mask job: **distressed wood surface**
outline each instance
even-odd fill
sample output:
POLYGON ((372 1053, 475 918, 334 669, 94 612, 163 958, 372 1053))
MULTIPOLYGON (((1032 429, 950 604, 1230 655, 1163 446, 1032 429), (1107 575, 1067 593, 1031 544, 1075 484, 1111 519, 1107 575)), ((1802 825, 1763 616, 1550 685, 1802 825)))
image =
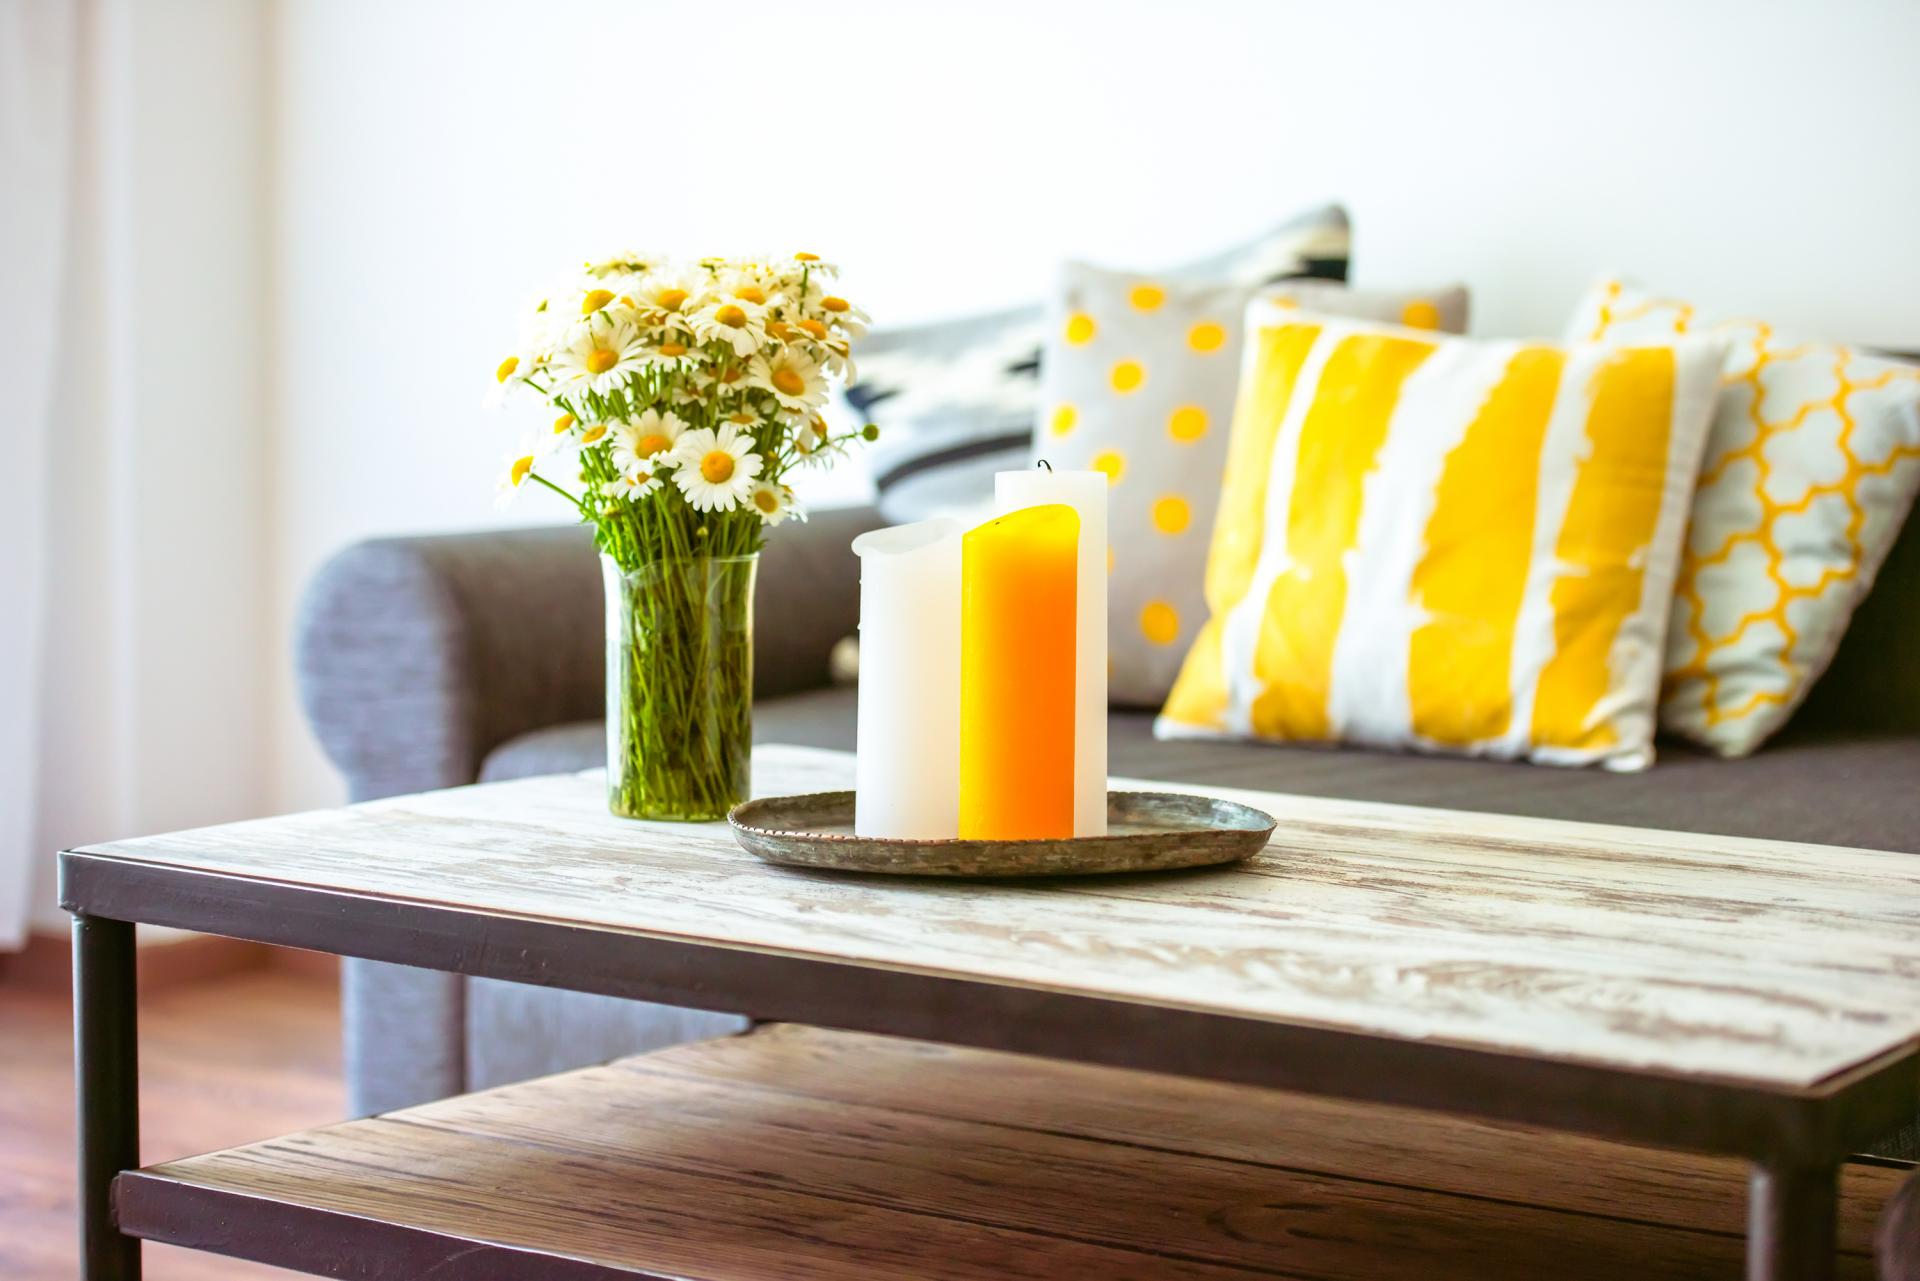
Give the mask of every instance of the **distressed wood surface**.
MULTIPOLYGON (((1920 859, 1889 853, 1197 787, 1159 788, 1227 797, 1274 813, 1280 826, 1262 855, 1232 867, 1158 876, 1012 884, 836 876, 768 866, 738 847, 726 825, 643 824, 609 816, 597 772, 484 785, 91 847, 87 853, 786 955, 839 957, 858 964, 1671 1075, 1695 1075, 1790 1094, 1920 1038, 1920 859)), ((774 746, 755 751, 756 795, 836 790, 851 783, 850 754, 774 746)))
MULTIPOLYGON (((734 1281, 762 1278, 1207 1278, 1277 1276, 1323 1281, 1551 1276, 1557 1278, 1709 1278, 1739 1274, 1745 1181, 1741 1164, 1256 1090, 789 1026, 638 1058, 164 1165, 121 1181, 122 1224, 166 1237, 170 1207, 207 1194, 190 1243, 251 1250, 266 1261, 337 1269, 367 1249, 366 1223, 399 1225, 434 1244, 406 1255, 417 1270, 447 1258, 491 1276, 554 1276, 540 1253, 653 1275, 734 1281), (274 1202, 320 1211, 329 1221, 287 1235, 246 1230, 274 1202), (477 1258, 486 1244, 535 1253, 477 1258)), ((1846 1176, 1840 1276, 1866 1279, 1869 1226, 1900 1172, 1854 1166, 1846 1176)))

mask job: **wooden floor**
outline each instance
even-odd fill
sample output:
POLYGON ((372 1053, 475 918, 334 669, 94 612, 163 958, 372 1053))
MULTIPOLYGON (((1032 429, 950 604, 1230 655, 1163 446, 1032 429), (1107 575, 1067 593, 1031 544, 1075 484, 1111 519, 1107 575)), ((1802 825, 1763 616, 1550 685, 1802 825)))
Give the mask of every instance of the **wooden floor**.
MULTIPOLYGON (((337 986, 323 978, 272 969, 173 986, 142 1004, 142 1117, 145 1160, 154 1161, 258 1139, 338 1119, 344 1107, 339 1060, 337 986)), ((0 1277, 10 1281, 71 1281, 76 1272, 70 1010, 65 994, 0 985, 0 1277)), ((147 1247, 147 1281, 238 1281, 295 1275, 275 1269, 162 1246, 147 1247)))

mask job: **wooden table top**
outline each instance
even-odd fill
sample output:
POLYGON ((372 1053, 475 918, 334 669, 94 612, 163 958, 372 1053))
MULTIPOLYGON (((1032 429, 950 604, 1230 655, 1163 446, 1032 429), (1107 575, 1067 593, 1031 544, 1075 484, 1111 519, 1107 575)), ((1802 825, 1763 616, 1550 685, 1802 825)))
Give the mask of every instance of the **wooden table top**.
MULTIPOLYGON (((89 847, 78 854, 593 929, 782 957, 827 958, 861 967, 1449 1046, 1792 1094, 1911 1047, 1920 1037, 1920 859, 1900 854, 1209 788, 1117 781, 1116 785, 1227 796, 1272 812, 1280 825, 1266 853, 1246 865, 1176 874, 1032 883, 935 882, 806 873, 765 865, 738 848, 725 824, 634 823, 608 814, 599 773, 483 785, 89 847)), ((766 746, 754 754, 756 796, 851 787, 851 754, 766 746)))

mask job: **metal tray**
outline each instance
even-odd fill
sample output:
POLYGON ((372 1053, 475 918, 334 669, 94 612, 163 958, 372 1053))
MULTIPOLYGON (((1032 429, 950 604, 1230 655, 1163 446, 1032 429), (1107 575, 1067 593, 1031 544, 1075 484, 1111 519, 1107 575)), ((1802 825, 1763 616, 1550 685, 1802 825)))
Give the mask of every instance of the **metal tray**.
POLYGON ((1245 860, 1264 848, 1277 823, 1270 814, 1229 801, 1171 793, 1109 792, 1107 836, 1026 840, 896 839, 855 836, 853 791, 755 799, 732 808, 728 820, 741 846, 767 862, 800 867, 869 873, 961 877, 1044 877, 1169 870, 1245 860))

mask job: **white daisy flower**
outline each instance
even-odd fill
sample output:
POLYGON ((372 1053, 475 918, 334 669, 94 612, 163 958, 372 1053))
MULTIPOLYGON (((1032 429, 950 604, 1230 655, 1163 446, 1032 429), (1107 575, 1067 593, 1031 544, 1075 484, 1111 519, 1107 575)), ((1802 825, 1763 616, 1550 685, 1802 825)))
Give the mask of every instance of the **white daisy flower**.
POLYGON ((669 261, 665 255, 646 254, 635 251, 626 251, 602 261, 588 264, 585 269, 588 275, 598 278, 623 275, 628 276, 642 276, 669 261))
POLYGON ((755 355, 750 364, 750 378, 753 384, 772 393, 783 408, 795 411, 810 411, 825 401, 828 389, 819 364, 802 350, 792 347, 780 349, 770 357, 755 355))
POLYGON ((811 343, 819 352, 819 358, 828 370, 850 387, 858 376, 850 354, 850 340, 834 334, 825 322, 817 319, 802 319, 793 325, 795 340, 811 343))
POLYGON ((651 325, 684 325, 684 321, 675 319, 685 315, 689 305, 697 301, 703 288, 703 282, 683 270, 657 270, 639 281, 632 295, 636 306, 651 325))
POLYGON ((643 367, 645 345, 640 334, 632 327, 597 319, 573 328, 566 342, 555 354, 551 364, 556 395, 571 395, 588 390, 605 396, 622 387, 629 376, 643 367))
POLYGON ((672 454, 678 441, 687 430, 687 425, 676 413, 649 408, 633 418, 614 427, 611 457, 615 467, 623 473, 639 470, 649 470, 672 454))
POLYGON ((753 450, 754 441, 731 422, 722 424, 718 431, 702 428, 683 433, 672 456, 676 464, 674 480, 688 502, 697 511, 730 511, 745 502, 764 461, 753 450))
POLYGON ((508 356, 497 365, 494 374, 494 381, 485 402, 488 408, 500 408, 517 391, 525 386, 526 378, 533 370, 532 361, 529 355, 523 351, 508 356))
POLYGON ((504 461, 506 470, 497 486, 496 506, 502 508, 507 507, 532 475, 540 453, 534 449, 524 449, 508 456, 504 461))
POLYGON ((567 324, 603 311, 627 294, 630 282, 624 276, 616 274, 603 277, 590 275, 569 282, 550 297, 547 308, 556 324, 567 324))
POLYGON ((693 331, 702 342, 723 342, 729 345, 736 356, 746 357, 755 353, 766 342, 765 307, 741 298, 724 294, 711 296, 708 302, 690 317, 693 331))
POLYGON ((669 372, 695 368, 700 362, 699 353, 694 350, 694 340, 691 334, 670 330, 659 335, 657 342, 645 348, 642 358, 649 366, 669 372))
POLYGON ((804 514, 795 506, 792 491, 784 486, 763 480, 755 480, 748 493, 748 504, 758 512, 765 526, 776 526, 792 515, 804 520, 804 514))
POLYGON ((703 399, 729 397, 745 393, 753 389, 750 364, 734 364, 716 372, 708 364, 695 369, 694 378, 703 399))
POLYGON ((803 251, 794 254, 789 262, 779 264, 782 274, 797 280, 804 275, 809 279, 831 279, 839 274, 839 265, 823 260, 819 255, 803 251))
POLYGON ((651 495, 662 488, 663 482, 656 470, 641 467, 623 473, 603 486, 603 493, 629 501, 638 501, 651 495))
POLYGON ((864 310, 855 306, 842 296, 826 294, 819 299, 819 309, 832 325, 851 337, 858 338, 866 333, 870 323, 870 317, 864 310))

